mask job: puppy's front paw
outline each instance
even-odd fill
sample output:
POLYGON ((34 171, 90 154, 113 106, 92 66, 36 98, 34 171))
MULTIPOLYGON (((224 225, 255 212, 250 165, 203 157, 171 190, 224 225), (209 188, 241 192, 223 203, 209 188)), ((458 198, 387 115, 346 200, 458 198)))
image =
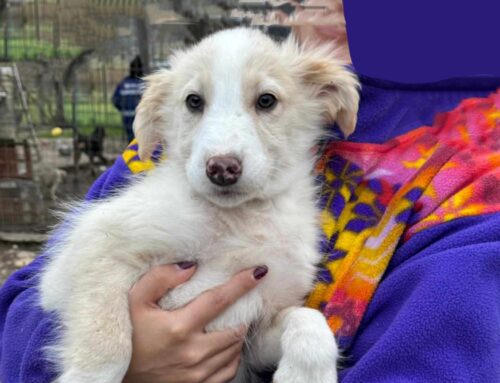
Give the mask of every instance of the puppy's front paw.
POLYGON ((336 365, 338 356, 338 348, 334 337, 323 315, 318 311, 306 308, 293 308, 286 313, 285 328, 281 338, 282 356, 274 376, 274 383, 337 383, 336 365))
POLYGON ((324 368, 315 369, 311 368, 307 369, 299 368, 288 361, 282 360, 278 368, 273 377, 273 383, 337 383, 337 372, 335 366, 324 368))
POLYGON ((91 372, 80 370, 76 368, 71 368, 63 373, 55 382, 56 383, 121 383, 128 367, 128 363, 124 364, 109 364, 99 369, 96 369, 91 372))

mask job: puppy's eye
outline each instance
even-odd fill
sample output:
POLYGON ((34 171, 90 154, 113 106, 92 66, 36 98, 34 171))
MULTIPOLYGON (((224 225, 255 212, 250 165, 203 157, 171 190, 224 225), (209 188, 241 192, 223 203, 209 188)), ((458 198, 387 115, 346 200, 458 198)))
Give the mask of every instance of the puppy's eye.
POLYGON ((190 111, 195 112, 199 112, 203 111, 204 102, 202 97, 198 95, 194 94, 191 94, 187 96, 186 101, 186 105, 190 111))
POLYGON ((277 102, 277 100, 275 96, 271 94, 267 93, 260 96, 257 101, 257 108, 263 110, 268 110, 274 107, 277 102))

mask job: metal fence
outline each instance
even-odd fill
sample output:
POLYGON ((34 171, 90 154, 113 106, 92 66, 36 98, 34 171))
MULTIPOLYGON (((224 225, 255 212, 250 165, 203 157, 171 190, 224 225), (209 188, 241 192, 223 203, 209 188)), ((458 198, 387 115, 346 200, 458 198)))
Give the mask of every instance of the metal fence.
MULTIPOLYGON (((28 96, 31 115, 36 126, 43 130, 54 126, 71 127, 76 126, 85 131, 97 125, 118 129, 121 125, 119 113, 112 107, 110 100, 115 86, 127 72, 128 62, 139 51, 130 19, 125 17, 112 23, 106 23, 102 21, 110 11, 111 5, 95 6, 99 1, 45 0, 29 0, 31 1, 8 2, 9 6, 4 10, 0 41, 0 54, 3 61, 18 62, 23 84, 28 96)), ((123 2, 129 12, 134 13, 134 1, 123 2)))
POLYGON ((110 102, 115 88, 128 71, 128 62, 140 51, 132 18, 139 15, 141 1, 29 0, 27 1, 7 1, 7 7, 0 11, 0 60, 5 71, 0 81, 0 93, 4 98, 0 106, 5 117, 0 128, 0 231, 43 231, 56 221, 50 211, 58 205, 56 201, 81 198, 95 178, 102 171, 103 165, 89 166, 89 159, 83 152, 91 133, 98 127, 105 130, 103 154, 110 164, 126 145, 120 114, 110 102), (20 75, 20 86, 9 73, 14 64, 20 75), (62 129, 62 134, 55 138, 51 133, 56 126, 62 129), (118 14, 111 22, 106 22, 111 13, 118 14), (25 132, 35 130, 35 139, 25 132))
POLYGON ((129 61, 138 53, 142 57, 146 72, 168 64, 166 59, 172 50, 194 41, 217 29, 234 24, 227 16, 229 12, 219 7, 224 1, 200 1, 110 0, 10 0, 0 16, 2 23, 0 30, 0 61, 17 62, 28 98, 33 122, 42 132, 55 126, 77 128, 88 133, 97 125, 106 127, 113 137, 120 135, 121 122, 119 112, 111 105, 111 98, 117 83, 127 74, 129 61))
POLYGON ((275 3, 282 7, 282 2, 223 0, 0 0, 0 231, 10 230, 19 231, 45 230, 53 220, 49 212, 56 198, 69 199, 82 196, 105 165, 88 166, 89 158, 83 153, 92 133, 97 131, 105 133, 102 153, 110 162, 121 153, 127 144, 120 114, 111 102, 116 86, 129 73, 129 61, 139 54, 143 60, 145 73, 168 64, 167 58, 172 51, 199 40, 206 35, 224 27, 248 23, 248 14, 256 14, 255 19, 263 22, 262 29, 267 28, 267 18, 260 17, 275 3), (246 4, 238 14, 231 13, 239 3, 246 4), (54 182, 58 187, 54 192, 54 182))

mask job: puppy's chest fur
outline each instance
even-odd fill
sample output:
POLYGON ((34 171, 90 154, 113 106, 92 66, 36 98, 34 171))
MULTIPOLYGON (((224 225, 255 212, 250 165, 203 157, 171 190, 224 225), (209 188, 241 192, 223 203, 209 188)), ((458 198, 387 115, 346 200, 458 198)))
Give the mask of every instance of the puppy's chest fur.
POLYGON ((257 289, 241 299, 211 324, 210 329, 216 329, 235 326, 242 323, 249 324, 257 319, 269 319, 277 312, 289 306, 301 305, 306 294, 311 288, 318 256, 314 248, 316 243, 316 227, 311 219, 307 219, 305 214, 315 212, 282 211, 271 203, 260 203, 240 210, 228 212, 215 209, 208 212, 207 219, 210 225, 199 229, 206 232, 200 235, 203 239, 194 254, 187 255, 188 259, 196 260, 198 267, 197 271, 190 281, 169 292, 160 303, 164 308, 173 309, 184 305, 205 291, 228 280, 231 276, 245 268, 266 265, 269 271, 264 281, 257 289))
POLYGON ((252 202, 236 209, 221 209, 194 195, 177 169, 166 165, 131 186, 127 191, 106 201, 99 202, 81 214, 63 242, 56 247, 42 279, 41 287, 43 307, 50 310, 66 311, 71 300, 77 300, 92 291, 103 292, 117 281, 117 268, 122 269, 120 284, 126 278, 131 285, 154 265, 194 260, 198 265, 196 273, 189 281, 168 293, 160 302, 163 308, 173 309, 184 305, 207 290, 223 283, 240 270, 264 264, 270 269, 264 280, 256 289, 242 298, 211 325, 212 329, 222 328, 251 323, 258 319, 269 318, 282 309, 294 305, 301 305, 314 280, 315 266, 320 260, 316 248, 318 227, 312 182, 307 176, 292 189, 268 201, 252 202))

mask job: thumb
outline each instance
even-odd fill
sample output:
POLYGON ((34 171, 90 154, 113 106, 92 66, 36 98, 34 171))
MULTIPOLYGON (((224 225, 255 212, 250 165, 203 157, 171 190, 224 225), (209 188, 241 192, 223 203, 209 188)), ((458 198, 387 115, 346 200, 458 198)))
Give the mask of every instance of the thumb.
POLYGON ((196 268, 194 262, 183 262, 176 264, 162 265, 153 268, 141 277, 132 287, 129 293, 130 306, 141 305, 156 305, 158 300, 162 298, 169 290, 185 282, 193 275, 196 268))

